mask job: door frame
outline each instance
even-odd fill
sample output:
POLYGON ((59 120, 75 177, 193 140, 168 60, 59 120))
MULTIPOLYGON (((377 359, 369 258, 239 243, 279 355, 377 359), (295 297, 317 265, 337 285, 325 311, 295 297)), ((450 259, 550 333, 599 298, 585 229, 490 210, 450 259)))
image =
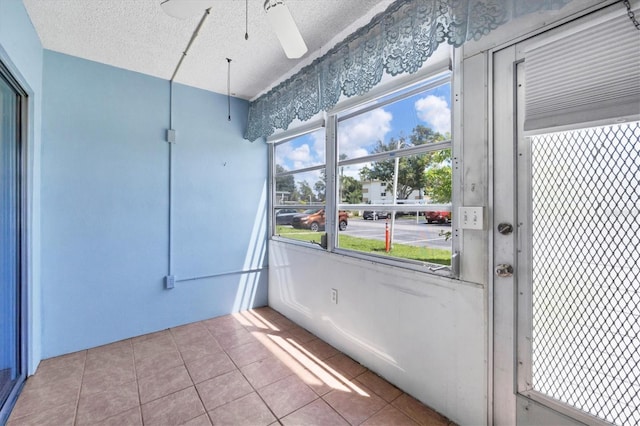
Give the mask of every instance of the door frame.
POLYGON ((520 268, 529 268, 528 262, 518 263, 527 247, 523 235, 528 235, 526 227, 529 223, 518 213, 519 205, 526 204, 528 181, 517 178, 519 167, 528 168, 529 157, 519 141, 518 120, 523 120, 522 114, 518 115, 518 89, 518 66, 523 60, 522 46, 531 43, 538 43, 542 38, 563 36, 568 33, 577 31, 619 11, 620 2, 606 1, 599 5, 587 8, 579 13, 541 29, 535 33, 516 39, 487 51, 488 58, 489 160, 489 205, 491 210, 489 235, 491 251, 489 262, 489 317, 491 325, 489 340, 489 396, 490 422, 497 425, 550 424, 566 425, 589 424, 608 424, 587 414, 540 396, 531 397, 520 392, 519 385, 527 377, 519 377, 523 369, 518 367, 527 361, 519 353, 518 339, 523 339, 522 321, 518 321, 518 314, 526 305, 526 298, 520 297, 518 283, 527 273, 520 268), (503 263, 512 264, 514 271, 513 276, 508 278, 495 277, 495 267, 503 263), (504 222, 513 224, 513 232, 509 237, 497 233, 497 225, 504 222))
POLYGON ((4 404, 0 406, 0 423, 6 422, 15 403, 29 374, 30 344, 30 324, 31 280, 30 276, 31 266, 31 200, 32 189, 31 144, 33 140, 33 103, 32 92, 22 76, 10 60, 7 54, 0 45, 0 74, 16 92, 18 96, 17 116, 18 122, 17 131, 18 147, 17 151, 18 157, 18 233, 19 246, 18 287, 17 291, 18 303, 18 345, 20 350, 18 359, 20 374, 17 382, 9 393, 4 404))

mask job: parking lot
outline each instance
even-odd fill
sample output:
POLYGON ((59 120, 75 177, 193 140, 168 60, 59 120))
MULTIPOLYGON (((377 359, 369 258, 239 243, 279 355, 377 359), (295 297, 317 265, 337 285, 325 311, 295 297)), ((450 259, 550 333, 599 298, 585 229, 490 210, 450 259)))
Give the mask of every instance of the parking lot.
MULTIPOLYGON (((446 240, 445 236, 440 234, 451 232, 451 224, 427 224, 424 218, 420 217, 417 223, 415 216, 404 216, 396 219, 395 224, 393 243, 445 249, 451 249, 451 239, 446 240)), ((391 220, 382 219, 375 221, 354 217, 349 219, 349 223, 346 231, 342 231, 343 234, 361 238, 374 239, 384 241, 385 237, 385 223, 388 222, 391 228, 391 220)))

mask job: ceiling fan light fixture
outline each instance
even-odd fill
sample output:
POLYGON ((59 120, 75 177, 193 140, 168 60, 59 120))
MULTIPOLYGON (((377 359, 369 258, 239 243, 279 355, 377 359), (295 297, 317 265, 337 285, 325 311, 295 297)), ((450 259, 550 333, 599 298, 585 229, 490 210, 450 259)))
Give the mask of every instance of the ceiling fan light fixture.
POLYGON ((278 38, 287 58, 294 59, 302 57, 307 51, 307 47, 289 10, 282 0, 265 0, 264 7, 268 22, 278 38))
POLYGON ((212 7, 213 0, 163 0, 160 5, 166 14, 175 18, 184 19, 203 13, 208 8, 212 7))

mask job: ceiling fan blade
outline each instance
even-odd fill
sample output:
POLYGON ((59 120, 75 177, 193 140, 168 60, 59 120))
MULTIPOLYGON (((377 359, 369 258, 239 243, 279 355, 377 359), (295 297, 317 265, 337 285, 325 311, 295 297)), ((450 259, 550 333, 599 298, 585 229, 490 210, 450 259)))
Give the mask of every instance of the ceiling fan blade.
POLYGON ((160 4, 164 12, 170 16, 180 19, 185 19, 204 12, 207 8, 212 7, 213 0, 164 0, 160 4))
POLYGON ((294 59, 302 57, 307 51, 307 47, 289 10, 282 0, 265 0, 264 7, 268 22, 278 38, 287 58, 294 59))

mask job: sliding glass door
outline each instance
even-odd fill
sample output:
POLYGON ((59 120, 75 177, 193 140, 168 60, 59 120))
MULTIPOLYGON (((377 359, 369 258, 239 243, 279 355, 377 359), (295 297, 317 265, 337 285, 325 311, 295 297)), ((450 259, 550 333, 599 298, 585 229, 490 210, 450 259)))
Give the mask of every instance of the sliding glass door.
POLYGON ((24 171, 21 139, 22 135, 22 120, 21 105, 24 98, 19 88, 0 64, 0 425, 6 420, 9 407, 25 377, 23 335, 22 331, 23 305, 22 283, 23 277, 22 266, 23 258, 22 253, 23 247, 22 236, 24 232, 23 217, 22 177, 24 171))

